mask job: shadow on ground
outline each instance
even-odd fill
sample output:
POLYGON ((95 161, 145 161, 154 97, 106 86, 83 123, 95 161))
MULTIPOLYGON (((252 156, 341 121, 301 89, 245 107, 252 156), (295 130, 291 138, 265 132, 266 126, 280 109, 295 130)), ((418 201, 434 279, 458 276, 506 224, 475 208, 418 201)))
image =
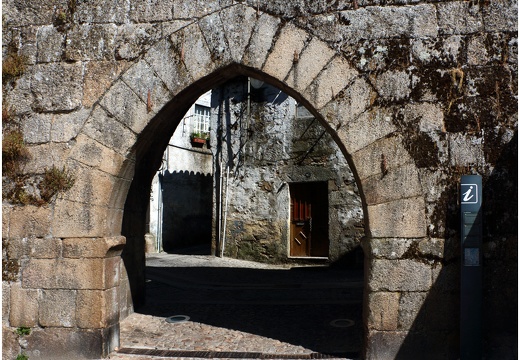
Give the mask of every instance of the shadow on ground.
POLYGON ((348 270, 325 267, 304 267, 280 270, 266 269, 208 267, 172 267, 146 266, 146 304, 135 312, 164 318, 176 315, 187 315, 192 323, 201 323, 217 327, 249 333, 306 348, 313 352, 351 358, 358 358, 362 345, 362 298, 363 274, 361 270, 348 270))

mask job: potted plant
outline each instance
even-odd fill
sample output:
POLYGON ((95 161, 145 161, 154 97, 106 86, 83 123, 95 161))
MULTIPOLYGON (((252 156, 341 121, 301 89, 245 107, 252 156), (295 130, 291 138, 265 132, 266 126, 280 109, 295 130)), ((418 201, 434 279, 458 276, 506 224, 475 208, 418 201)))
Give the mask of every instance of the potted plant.
POLYGON ((193 132, 190 136, 190 138, 192 146, 197 147, 201 147, 206 143, 206 139, 204 135, 198 132, 193 132))

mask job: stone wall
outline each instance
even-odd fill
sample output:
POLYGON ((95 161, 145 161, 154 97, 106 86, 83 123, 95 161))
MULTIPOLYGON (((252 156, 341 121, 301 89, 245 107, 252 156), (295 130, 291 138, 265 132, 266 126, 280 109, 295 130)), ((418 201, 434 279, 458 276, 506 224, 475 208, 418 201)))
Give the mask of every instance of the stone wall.
POLYGON ((290 199, 289 188, 291 183, 324 183, 328 188, 327 203, 329 207, 327 216, 329 246, 328 257, 333 263, 343 257, 348 264, 355 267, 356 254, 364 232, 361 203, 353 175, 342 153, 324 127, 309 113, 304 117, 297 117, 295 100, 276 88, 267 84, 251 87, 248 95, 248 78, 240 77, 212 90, 212 150, 215 161, 215 192, 219 191, 221 180, 223 187, 221 201, 228 204, 227 212, 221 215, 227 219, 226 229, 221 228, 221 232, 226 234, 225 255, 251 260, 274 262, 284 262, 288 259, 290 199))
POLYGON ((182 1, 47 1, 7 0, 3 2, 3 234, 3 352, 15 355, 23 349, 33 358, 98 358, 107 354, 117 343, 117 321, 142 300, 144 281, 144 239, 148 190, 170 136, 191 104, 206 91, 238 75, 252 76, 278 87, 309 108, 336 141, 354 173, 363 204, 365 224, 365 358, 412 358, 417 352, 435 359, 458 357, 458 307, 459 243, 457 184, 462 173, 482 174, 484 186, 484 350, 487 358, 517 358, 517 322, 517 1, 492 1, 291 1, 182 1), (44 178, 52 168, 74 176, 74 185, 53 190, 44 178), (32 337, 18 339, 12 330, 30 326, 32 337), (29 304, 23 314, 16 309, 21 299, 29 304), (121 234, 127 239, 120 262, 121 234), (101 305, 89 306, 88 316, 81 313, 89 302, 101 305), (58 309, 53 305, 58 298, 64 305, 58 309))

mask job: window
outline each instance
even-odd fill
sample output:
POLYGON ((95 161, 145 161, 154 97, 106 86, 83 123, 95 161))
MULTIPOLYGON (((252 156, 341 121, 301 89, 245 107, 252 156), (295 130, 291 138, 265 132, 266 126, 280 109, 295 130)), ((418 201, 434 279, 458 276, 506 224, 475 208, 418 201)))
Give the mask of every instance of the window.
POLYGON ((195 105, 195 111, 193 127, 193 133, 205 134, 209 133, 210 127, 210 109, 211 108, 199 105, 195 105))

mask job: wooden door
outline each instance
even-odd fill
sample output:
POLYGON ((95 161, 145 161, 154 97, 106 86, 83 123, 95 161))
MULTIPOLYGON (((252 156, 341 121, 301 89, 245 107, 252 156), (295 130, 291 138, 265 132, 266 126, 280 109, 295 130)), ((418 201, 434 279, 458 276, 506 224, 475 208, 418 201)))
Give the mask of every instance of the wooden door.
POLYGON ((296 183, 290 184, 291 204, 291 220, 290 243, 290 256, 301 257, 309 256, 320 257, 327 257, 329 248, 328 243, 328 192, 326 183, 296 183))

